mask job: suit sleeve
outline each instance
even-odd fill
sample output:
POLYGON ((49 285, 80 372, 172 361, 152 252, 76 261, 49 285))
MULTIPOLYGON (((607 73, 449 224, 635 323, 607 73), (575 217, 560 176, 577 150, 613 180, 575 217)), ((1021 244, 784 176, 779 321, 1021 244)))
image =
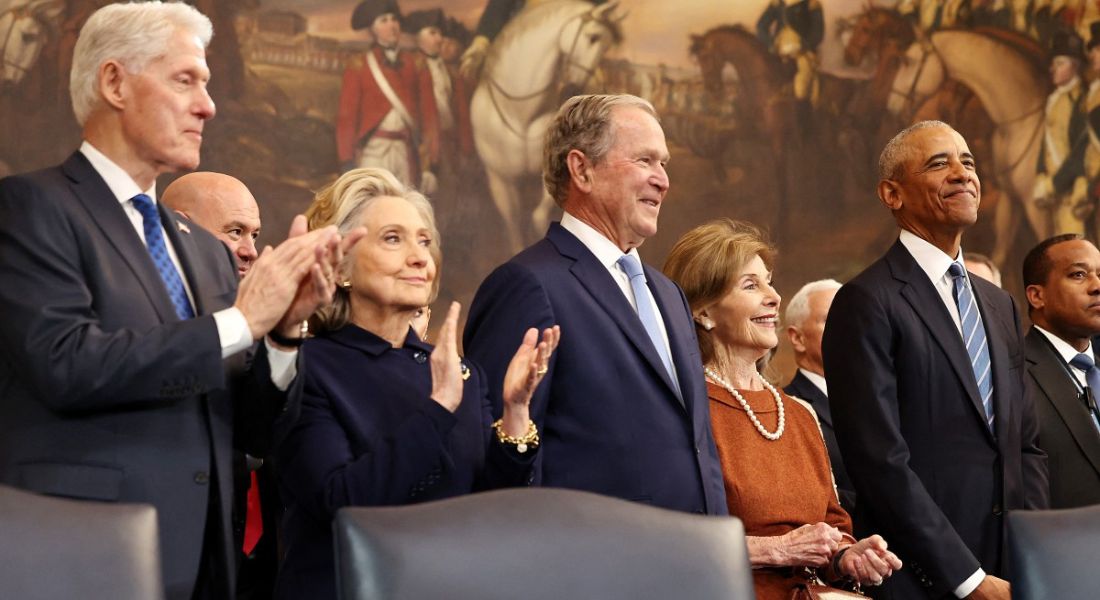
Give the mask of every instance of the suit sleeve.
MULTIPOLYGON (((503 411, 503 381, 509 362, 522 341, 525 332, 532 327, 542 330, 555 324, 555 316, 545 289, 529 270, 513 263, 507 263, 493 272, 482 284, 475 296, 468 316, 463 339, 464 348, 468 356, 485 370, 489 397, 492 401, 494 418, 499 418, 503 411)), ((556 353, 550 360, 547 373, 533 395, 530 406, 531 418, 542 431, 555 373, 556 353)), ((541 483, 540 461, 537 457, 531 481, 535 486, 541 483)))
MULTIPOLYGON (((445 439, 457 422, 455 415, 433 402, 399 422, 378 424, 375 430, 385 432, 382 438, 373 442, 370 451, 356 453, 337 407, 339 402, 322 382, 307 374, 299 419, 286 439, 276 450, 284 490, 288 490, 302 507, 321 520, 331 520, 338 509, 347 506, 370 506, 407 504, 440 479, 445 471, 453 469, 454 463, 446 448, 445 439)), ((356 402, 369 402, 369 398, 357 398, 356 402)), ((370 395, 370 390, 362 390, 364 396, 370 395)))
MULTIPOLYGON (((1023 403, 1021 407, 1021 447, 1024 500, 1023 508, 1033 510, 1049 509, 1049 498, 1050 492, 1047 454, 1039 447, 1039 423, 1036 405, 1036 397, 1037 391, 1031 381, 1031 377, 1025 374, 1021 396, 1023 403)), ((1015 302, 1011 302, 1014 326, 1017 337, 1016 347, 1021 349, 1021 362, 1023 362, 1023 347, 1022 330, 1015 302)), ((1020 372, 1026 373, 1025 367, 1021 363, 1020 372)))
POLYGON ((147 327, 105 330, 95 309, 93 292, 84 273, 89 270, 127 268, 119 264, 96 264, 89 259, 80 239, 85 234, 73 223, 61 199, 51 196, 41 185, 17 176, 0 181, 0 305, 0 352, 42 402, 55 411, 70 412, 114 410, 143 403, 174 401, 225 387, 226 381, 216 325, 212 315, 147 327))
POLYGON ((234 422, 236 429, 239 449, 255 457, 264 458, 286 437, 300 415, 304 381, 305 356, 300 350, 297 354, 297 374, 286 391, 279 390, 272 380, 264 343, 259 342, 254 354, 249 357, 248 370, 236 377, 233 396, 234 408, 234 422))
POLYGON ((823 338, 823 354, 835 426, 847 469, 857 491, 861 511, 867 511, 882 529, 879 533, 914 567, 918 565, 932 583, 931 593, 936 597, 949 595, 981 566, 909 465, 910 452, 900 426, 896 373, 892 348, 899 342, 884 302, 861 287, 849 283, 839 291, 830 310, 823 338))

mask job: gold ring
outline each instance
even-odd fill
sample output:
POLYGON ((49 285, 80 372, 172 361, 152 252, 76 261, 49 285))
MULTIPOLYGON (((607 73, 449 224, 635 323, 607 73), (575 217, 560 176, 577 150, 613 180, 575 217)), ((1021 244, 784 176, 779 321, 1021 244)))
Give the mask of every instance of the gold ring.
POLYGON ((543 366, 536 371, 536 375, 541 376, 545 375, 548 371, 548 367, 547 366, 543 366))

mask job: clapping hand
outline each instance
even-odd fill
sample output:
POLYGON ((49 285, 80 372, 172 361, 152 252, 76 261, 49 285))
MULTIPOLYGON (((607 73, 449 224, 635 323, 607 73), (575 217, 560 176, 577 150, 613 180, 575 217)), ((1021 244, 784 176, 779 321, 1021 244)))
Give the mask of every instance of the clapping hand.
POLYGON ((503 425, 505 432, 510 435, 521 436, 527 430, 529 417, 529 404, 538 385, 548 372, 550 359, 560 340, 560 327, 555 325, 542 331, 542 340, 538 342, 538 331, 535 327, 527 330, 521 344, 509 364, 503 383, 503 402, 504 406, 503 425))
POLYGON ((438 334, 437 343, 431 355, 432 393, 430 397, 453 414, 461 402, 464 384, 462 375, 463 367, 457 352, 456 330, 460 307, 459 302, 452 302, 444 322, 438 334))

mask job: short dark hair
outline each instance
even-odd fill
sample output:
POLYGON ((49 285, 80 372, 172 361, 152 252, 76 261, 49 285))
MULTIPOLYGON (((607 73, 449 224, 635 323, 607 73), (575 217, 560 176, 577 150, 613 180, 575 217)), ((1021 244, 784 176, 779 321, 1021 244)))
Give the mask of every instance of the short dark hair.
POLYGON ((1049 255, 1049 249, 1054 246, 1065 242, 1085 239, 1082 235, 1074 233, 1067 233, 1054 236, 1042 241, 1030 250, 1024 258, 1022 274, 1024 287, 1045 284, 1050 274, 1052 264, 1049 255))

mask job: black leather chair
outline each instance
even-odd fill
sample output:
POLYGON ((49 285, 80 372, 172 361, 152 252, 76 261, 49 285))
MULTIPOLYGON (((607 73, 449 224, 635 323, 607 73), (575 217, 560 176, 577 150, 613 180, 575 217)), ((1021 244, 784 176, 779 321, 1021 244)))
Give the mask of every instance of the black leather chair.
POLYGON ((1077 508, 1043 511, 1015 511, 1008 514, 1009 545, 1014 600, 1066 599, 1096 598, 1099 594, 1095 577, 1098 551, 1100 547, 1100 505, 1077 508))
POLYGON ((334 522, 339 597, 345 600, 421 600, 433 597, 454 600, 554 600, 573 599, 632 600, 688 598, 695 600, 748 600, 755 599, 742 524, 738 519, 684 514, 584 492, 557 489, 535 488, 503 490, 417 505, 387 508, 346 508, 339 511, 334 522))
POLYGON ((0 485, 0 598, 26 600, 53 600, 64 598, 115 600, 156 600, 164 597, 160 560, 156 511, 150 506, 77 501, 43 496, 0 485))

